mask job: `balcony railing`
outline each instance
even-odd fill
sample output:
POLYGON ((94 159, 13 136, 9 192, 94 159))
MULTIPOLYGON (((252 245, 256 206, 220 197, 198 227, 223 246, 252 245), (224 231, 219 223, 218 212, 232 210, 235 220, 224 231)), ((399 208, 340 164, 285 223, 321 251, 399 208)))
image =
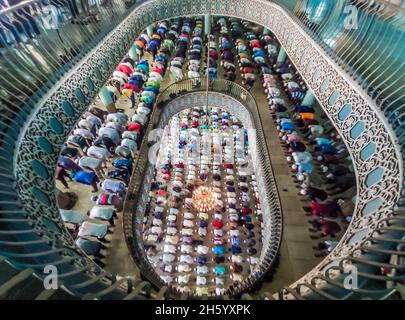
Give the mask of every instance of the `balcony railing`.
MULTIPOLYGON (((69 19, 53 29, 40 17, 41 13, 46 14, 51 6, 49 2, 32 0, 23 2, 11 8, 3 8, 0 15, 0 84, 0 158, 1 218, 6 230, 0 230, 0 247, 14 253, 23 248, 29 252, 37 243, 36 252, 44 251, 52 261, 65 266, 74 261, 81 262, 72 248, 68 247, 62 259, 59 250, 49 250, 51 246, 59 244, 57 240, 42 236, 47 228, 40 219, 33 220, 24 207, 22 197, 17 191, 18 183, 14 173, 16 167, 12 159, 21 129, 32 116, 33 110, 47 99, 47 95, 58 90, 58 103, 72 102, 76 110, 82 110, 84 103, 76 103, 71 89, 84 88, 78 76, 74 78, 76 65, 84 65, 92 70, 97 63, 106 63, 99 58, 91 67, 84 63, 82 58, 98 45, 102 45, 109 32, 126 16, 136 21, 137 32, 152 22, 165 18, 188 14, 193 10, 198 14, 214 12, 242 17, 254 21, 267 18, 276 18, 272 13, 281 11, 267 1, 251 1, 257 5, 266 4, 270 9, 257 12, 250 7, 234 6, 232 1, 170 1, 171 6, 163 6, 161 1, 152 1, 137 12, 134 4, 129 4, 127 11, 125 1, 115 0, 113 10, 98 2, 89 4, 90 11, 78 4, 79 18, 69 22, 75 11, 71 6, 75 0, 60 0, 52 2, 63 11, 69 19), (23 235, 24 239, 3 241, 10 233, 10 229, 17 235, 23 235), (75 78, 68 84, 60 85, 60 79, 75 78), (19 219, 26 219, 24 225, 19 219)), ((404 51, 402 10, 390 11, 368 6, 368 1, 349 1, 359 9, 361 29, 342 30, 344 13, 339 6, 349 4, 348 0, 318 2, 335 4, 333 14, 314 21, 302 1, 297 1, 296 11, 285 9, 281 16, 287 23, 290 16, 305 32, 305 39, 313 39, 343 68, 356 80, 384 112, 395 129, 403 150, 405 135, 403 128, 404 51), (339 44, 332 41, 337 33, 342 40, 339 44)), ((387 206, 379 209, 385 217, 387 210, 394 211, 392 215, 372 227, 374 231, 367 239, 367 243, 342 262, 359 263, 367 271, 367 266, 373 266, 372 272, 364 272, 361 276, 371 284, 378 282, 379 288, 392 277, 375 277, 380 266, 402 271, 404 264, 392 264, 387 262, 395 247, 403 244, 401 237, 404 232, 404 192, 394 208, 387 206)), ((300 283, 284 290, 280 296, 308 297, 308 292, 313 292, 315 297, 326 297, 325 292, 331 297, 346 298, 356 294, 380 297, 380 291, 344 290, 339 282, 333 282, 333 278, 317 279, 310 274, 307 279, 312 288, 300 283)), ((375 144, 391 147, 379 149, 384 156, 383 164, 387 163, 387 154, 392 152, 391 140, 384 136, 388 128, 384 127, 373 136, 375 144)), ((403 171, 395 167, 401 164, 400 159, 395 158, 385 172, 398 172, 396 179, 387 180, 386 190, 400 179, 403 171)), ((43 134, 50 115, 42 112, 42 120, 30 133, 33 140, 36 133, 43 134)), ((277 34, 288 46, 288 31, 298 31, 290 24, 291 29, 278 30, 277 34)), ((25 260, 21 267, 27 266, 28 261, 34 266, 41 268, 40 260, 36 257, 25 260)), ((352 85, 345 87, 346 92, 352 88, 345 101, 349 101, 359 90, 352 85)), ((134 38, 120 35, 118 45, 129 45, 134 38)), ((60 139, 46 145, 51 149, 50 153, 57 151, 60 139)), ((358 119, 377 114, 376 109, 371 108, 358 119)), ((363 101, 356 98, 353 105, 354 114, 363 101)), ((71 125, 78 115, 74 114, 66 125, 66 130, 71 125)), ((358 198, 371 197, 371 191, 366 190, 358 198)), ((37 182, 48 180, 33 173, 37 182)), ((375 116, 373 124, 379 125, 383 120, 375 116)), ((100 82, 107 80, 106 72, 98 78, 100 82)), ((308 46, 298 52, 308 51, 312 45, 303 40, 308 46)), ((88 277, 92 274, 93 266, 88 265, 88 277)), ((341 123, 336 121, 338 129, 346 130, 341 123)), ((287 0, 278 0, 273 3, 292 3, 287 0)), ((50 158, 42 159, 46 164, 52 164, 50 158)), ((330 79, 334 81, 341 76, 341 72, 330 79)), ((25 167, 32 171, 31 167, 26 160, 25 167)), ((299 71, 306 73, 303 63, 299 71)), ((321 67, 330 67, 326 60, 321 67)), ((337 108, 330 108, 329 116, 337 108)), ((306 78, 311 82, 312 74, 306 78)), ((110 58, 109 54, 104 54, 106 59, 110 58)), ((72 274, 66 267, 66 274, 72 274)), ((290 40, 300 33, 295 33, 290 40)), ((396 285, 399 278, 394 278, 396 285)))

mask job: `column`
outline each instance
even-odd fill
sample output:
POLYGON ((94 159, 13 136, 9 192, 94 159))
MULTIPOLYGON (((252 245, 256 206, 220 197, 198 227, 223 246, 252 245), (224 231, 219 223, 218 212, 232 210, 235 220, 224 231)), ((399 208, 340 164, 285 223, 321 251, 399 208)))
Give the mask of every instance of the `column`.
POLYGON ((153 25, 149 25, 146 30, 149 37, 150 36, 153 34, 153 25))
POLYGON ((310 89, 308 89, 303 100, 301 104, 304 106, 311 106, 313 105, 315 101, 315 97, 313 93, 310 89))
POLYGON ((277 63, 284 63, 286 59, 287 55, 285 49, 282 47, 280 47, 280 49, 279 54, 277 59, 277 63))
POLYGON ((207 35, 211 33, 211 16, 212 15, 208 14, 204 16, 204 31, 205 35, 207 35))

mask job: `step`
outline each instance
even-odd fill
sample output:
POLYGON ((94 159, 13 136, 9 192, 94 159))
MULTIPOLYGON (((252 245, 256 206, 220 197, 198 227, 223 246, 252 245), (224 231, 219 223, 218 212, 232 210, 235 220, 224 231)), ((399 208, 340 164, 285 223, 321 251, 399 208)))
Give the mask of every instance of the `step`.
POLYGON ((33 299, 37 294, 43 287, 42 282, 33 275, 33 269, 26 269, 21 271, 11 278, 6 282, 0 286, 0 299, 33 299))
POLYGON ((51 289, 45 289, 34 299, 37 300, 50 300, 53 295, 57 292, 57 290, 51 289))
POLYGON ((9 264, 5 261, 1 261, 0 259, 0 271, 1 269, 0 276, 0 287, 8 281, 19 273, 19 271, 14 268, 9 264))

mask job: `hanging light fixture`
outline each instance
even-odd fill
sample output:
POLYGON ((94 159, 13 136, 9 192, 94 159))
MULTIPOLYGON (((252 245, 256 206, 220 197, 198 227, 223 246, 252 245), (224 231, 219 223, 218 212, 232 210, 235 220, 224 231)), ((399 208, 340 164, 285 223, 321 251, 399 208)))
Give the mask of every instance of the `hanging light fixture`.
POLYGON ((206 212, 210 211, 214 208, 215 204, 215 199, 212 188, 204 186, 201 186, 194 190, 192 195, 193 203, 193 204, 196 209, 197 210, 201 212, 206 212))

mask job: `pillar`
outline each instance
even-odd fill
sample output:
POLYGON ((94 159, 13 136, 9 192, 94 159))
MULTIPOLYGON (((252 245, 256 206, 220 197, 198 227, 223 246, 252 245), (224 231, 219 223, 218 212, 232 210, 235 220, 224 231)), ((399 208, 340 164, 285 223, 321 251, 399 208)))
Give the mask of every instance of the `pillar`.
POLYGON ((301 104, 305 106, 311 106, 313 105, 315 101, 315 97, 313 93, 310 89, 308 89, 303 100, 301 104))
POLYGON ((286 59, 287 55, 285 49, 282 47, 280 47, 280 49, 277 60, 277 63, 284 63, 286 59))
POLYGON ((149 37, 150 36, 153 34, 153 25, 149 25, 146 30, 149 37))
POLYGON ((211 32, 211 16, 212 15, 208 14, 204 16, 204 31, 205 35, 209 35, 211 32))

